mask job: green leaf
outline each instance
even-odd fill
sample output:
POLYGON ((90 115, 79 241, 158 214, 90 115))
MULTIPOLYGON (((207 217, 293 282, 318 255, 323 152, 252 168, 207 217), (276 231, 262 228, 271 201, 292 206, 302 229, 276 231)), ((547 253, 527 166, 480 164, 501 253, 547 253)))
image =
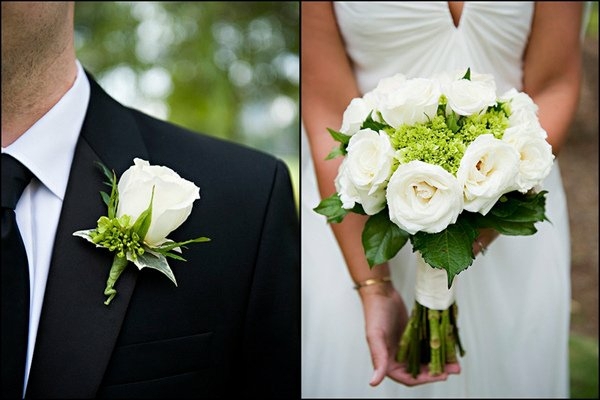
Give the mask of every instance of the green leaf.
POLYGON ((169 252, 162 254, 166 257, 175 259, 181 261, 187 261, 186 259, 181 256, 178 255, 178 254, 170 252, 169 252))
POLYGON ((102 198, 104 203, 108 206, 110 205, 110 196, 105 192, 100 192, 102 198))
POLYGON ((149 207, 139 215, 134 224, 132 229, 139 235, 141 241, 143 241, 149 229, 151 223, 152 215, 152 207, 154 194, 155 186, 153 186, 152 191, 149 207))
POLYGON ((371 129, 375 131, 376 132, 380 132, 378 131, 383 130, 388 127, 389 127, 387 124, 375 121, 372 117, 372 112, 371 112, 361 126, 361 129, 371 129))
POLYGON ((334 140, 341 143, 344 147, 347 146, 351 137, 342 133, 329 128, 327 128, 327 129, 334 140))
POLYGON ((532 235, 538 231, 535 225, 538 222, 548 221, 545 215, 545 196, 548 191, 542 191, 536 194, 531 193, 525 194, 516 191, 503 195, 486 216, 471 213, 469 217, 474 225, 479 228, 492 228, 505 235, 520 236, 532 235))
POLYGON ((470 67, 469 67, 466 72, 464 76, 461 79, 471 80, 470 75, 470 67))
POLYGON ((316 208, 312 209, 316 212, 327 217, 327 223, 338 223, 342 221, 349 211, 342 207, 342 202, 337 192, 331 196, 322 200, 316 208))
MULTIPOLYGON (((207 242, 211 240, 210 238, 206 237, 199 237, 197 238, 181 242, 170 241, 165 244, 155 247, 151 248, 152 250, 164 255, 168 255, 168 252, 176 248, 185 246, 192 243, 196 243, 207 242)), ((177 258, 176 256, 172 258, 177 258)))
POLYGON ((114 176, 114 171, 110 171, 102 162, 96 161, 95 163, 101 170, 110 183, 111 184, 112 184, 112 180, 114 176))
POLYGON ((457 117, 457 115, 453 110, 446 118, 446 124, 450 130, 455 133, 460 129, 460 127, 458 123, 459 117, 457 117))
POLYGON ((74 236, 80 237, 85 239, 92 243, 96 244, 96 247, 101 247, 103 246, 98 246, 93 240, 91 234, 96 229, 91 229, 87 230, 82 230, 74 232, 73 235, 74 236))
POLYGON ((504 195, 494 206, 489 212, 498 217, 513 221, 519 221, 538 222, 546 220, 545 213, 545 197, 548 191, 542 191, 536 194, 532 193, 523 194, 517 191, 513 191, 504 195))
POLYGON ((370 267, 383 263, 394 257, 405 244, 409 238, 409 234, 389 220, 387 208, 377 214, 368 218, 362 233, 362 243, 368 263, 370 267))
POLYGON ((145 247, 145 251, 142 255, 138 255, 136 259, 132 260, 137 267, 141 270, 143 268, 151 268, 157 270, 165 275, 177 286, 177 283, 174 275, 164 255, 153 252, 150 248, 145 247))
POLYGON ((347 153, 344 146, 343 145, 339 145, 341 146, 335 148, 329 153, 325 159, 328 160, 333 159, 337 157, 346 155, 347 153))
POLYGON ((114 171, 110 171, 102 162, 96 161, 96 165, 100 168, 102 172, 109 181, 104 183, 111 187, 111 195, 107 199, 107 194, 103 192, 100 192, 103 200, 107 205, 109 218, 115 218, 118 205, 118 188, 116 175, 114 171))
POLYGON ((435 268, 446 269, 448 277, 448 289, 452 284, 454 277, 472 264, 474 257, 472 249, 472 245, 478 233, 476 229, 464 218, 459 218, 456 223, 449 226, 441 232, 432 234, 423 232, 419 232, 411 236, 411 240, 414 251, 419 251, 426 263, 435 268))

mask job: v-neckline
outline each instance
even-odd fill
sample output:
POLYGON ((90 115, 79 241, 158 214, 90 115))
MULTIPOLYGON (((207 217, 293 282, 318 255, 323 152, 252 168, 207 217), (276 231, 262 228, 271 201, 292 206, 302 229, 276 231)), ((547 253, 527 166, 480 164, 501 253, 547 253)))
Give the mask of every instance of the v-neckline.
POLYGON ((446 8, 447 8, 450 19, 450 21, 452 25, 455 29, 459 29, 462 23, 465 10, 467 2, 463 1, 462 7, 460 10, 460 14, 456 16, 456 20, 455 22, 455 17, 450 6, 451 2, 447 1, 446 4, 446 8))

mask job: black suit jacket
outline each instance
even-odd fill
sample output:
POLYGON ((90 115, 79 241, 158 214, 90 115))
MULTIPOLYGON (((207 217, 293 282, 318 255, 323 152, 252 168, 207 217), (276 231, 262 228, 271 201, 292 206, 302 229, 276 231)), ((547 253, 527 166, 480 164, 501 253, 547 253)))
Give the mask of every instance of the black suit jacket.
POLYGON ((232 397, 246 396, 300 398, 299 321, 299 226, 288 169, 280 160, 258 151, 174 126, 118 104, 90 76, 91 98, 76 150, 58 227, 26 396, 30 398, 83 398, 102 397, 127 398, 232 397), (135 156, 147 160, 152 164, 168 166, 200 187, 200 199, 195 202, 190 217, 168 237, 177 241, 203 236, 211 237, 211 242, 188 245, 183 254, 187 262, 168 259, 179 286, 157 271, 128 265, 116 284, 117 295, 107 307, 103 293, 113 254, 71 234, 78 230, 94 228, 99 217, 107 212, 98 192, 108 189, 94 161, 100 161, 120 175, 133 164, 135 156))

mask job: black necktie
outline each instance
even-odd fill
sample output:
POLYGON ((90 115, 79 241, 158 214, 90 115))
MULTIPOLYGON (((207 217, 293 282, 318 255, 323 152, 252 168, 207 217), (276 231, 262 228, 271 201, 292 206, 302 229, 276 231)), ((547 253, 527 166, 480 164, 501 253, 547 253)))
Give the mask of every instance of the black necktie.
POLYGON ((2 153, 2 177, 1 186, 2 208, 1 235, 2 235, 1 274, 2 291, 1 296, 1 316, 2 394, 2 398, 22 398, 28 338, 29 306, 29 276, 27 256, 16 221, 14 209, 23 191, 32 178, 31 172, 12 156, 2 153))

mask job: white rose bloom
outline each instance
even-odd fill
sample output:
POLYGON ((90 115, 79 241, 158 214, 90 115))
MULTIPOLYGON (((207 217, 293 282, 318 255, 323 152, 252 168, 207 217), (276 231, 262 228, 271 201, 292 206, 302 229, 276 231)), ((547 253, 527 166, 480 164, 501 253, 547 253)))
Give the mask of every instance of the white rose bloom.
POLYGON ((364 189, 358 189, 349 177, 347 165, 347 158, 345 158, 340 166, 338 174, 335 180, 336 189, 342 203, 342 208, 347 209, 352 209, 358 202, 362 206, 364 211, 369 215, 374 215, 381 211, 385 206, 385 190, 382 188, 369 194, 369 191, 364 189))
MULTIPOLYGON (((514 149, 518 152, 520 160, 519 165, 519 172, 516 179, 517 190, 524 193, 541 183, 550 172, 554 159, 551 145, 542 137, 538 133, 526 134, 528 133, 521 134, 513 128, 508 128, 502 140, 512 145, 514 149)), ((530 129, 525 132, 532 132, 530 129)))
POLYGON ((391 173, 392 164, 394 160, 394 152, 388 136, 384 131, 376 132, 370 129, 365 129, 357 132, 350 140, 347 147, 347 153, 346 158, 347 162, 348 176, 357 188, 365 190, 369 193, 377 191, 380 186, 384 185, 391 173))
POLYGON ((339 131, 345 135, 352 136, 361 128, 362 124, 373 108, 362 98, 353 98, 343 114, 342 125, 339 131))
POLYGON ((547 133, 541 126, 537 118, 531 120, 525 121, 517 125, 510 126, 505 130, 503 134, 502 139, 506 141, 515 136, 523 136, 539 138, 545 140, 547 137, 547 133))
POLYGON ((384 97, 379 105, 381 113, 385 121, 392 127, 397 128, 404 124, 412 124, 420 122, 425 122, 436 115, 440 94, 441 94, 438 82, 431 79, 415 78, 404 81, 396 90, 384 97))
POLYGON ((167 167, 150 165, 148 161, 135 158, 134 165, 124 172, 118 183, 119 200, 117 212, 117 218, 128 214, 131 218, 131 223, 135 222, 139 215, 149 207, 152 196, 152 190, 154 186, 154 195, 152 205, 151 223, 144 242, 151 246, 156 246, 165 242, 167 235, 177 228, 187 219, 191 212, 193 202, 201 197, 199 193, 200 189, 193 183, 180 177, 177 173, 167 167))
POLYGON ((457 174, 457 178, 463 190, 464 196, 464 210, 480 213, 485 216, 501 196, 515 187, 517 175, 519 170, 519 153, 507 142, 497 139, 492 134, 485 134, 477 137, 467 148, 461 160, 457 174))
POLYGON ((500 96, 499 100, 503 102, 510 102, 512 111, 525 111, 536 114, 538 110, 538 106, 534 103, 530 96, 524 92, 520 92, 513 88, 500 96))
MULTIPOLYGON (((485 80, 473 80, 459 79, 446 84, 442 89, 447 98, 449 108, 459 115, 467 116, 479 113, 496 104, 496 89, 493 81, 485 80)), ((451 111, 447 109, 447 112, 451 111)))
POLYGON ((402 74, 396 74, 396 75, 379 80, 377 87, 363 96, 368 103, 374 105, 378 110, 380 104, 382 104, 389 95, 399 90, 406 81, 406 77, 402 74))
MULTIPOLYGON (((511 115, 509 117, 509 127, 514 127, 523 124, 534 124, 541 130, 541 126, 537 115, 538 107, 526 93, 520 92, 513 88, 501 96, 499 100, 503 102, 510 102, 511 115)), ((546 132, 542 130, 543 137, 546 138, 547 136, 546 132)))
POLYGON ((378 114, 381 108, 381 105, 386 103, 388 96, 398 90, 399 87, 406 81, 406 77, 402 74, 397 74, 393 76, 385 78, 379 81, 377 87, 371 91, 366 93, 363 98, 370 108, 373 110, 372 117, 375 121, 382 122, 378 114))
POLYGON ((355 186, 349 178, 347 168, 347 158, 344 158, 338 169, 338 173, 335 179, 335 184, 336 190, 339 195, 342 202, 342 208, 347 209, 352 209, 358 201, 360 204, 360 197, 357 190, 355 186))
POLYGON ((405 164, 400 165, 392 175, 388 184, 386 194, 390 220, 410 234, 422 231, 430 233, 440 232, 450 224, 455 223, 463 207, 463 199, 461 187, 454 176, 439 166, 415 160, 405 164))
POLYGON ((385 188, 381 188, 373 192, 368 193, 363 190, 357 190, 360 198, 360 204, 362 205, 363 209, 367 215, 374 215, 378 213, 385 208, 386 202, 385 192, 385 188))

